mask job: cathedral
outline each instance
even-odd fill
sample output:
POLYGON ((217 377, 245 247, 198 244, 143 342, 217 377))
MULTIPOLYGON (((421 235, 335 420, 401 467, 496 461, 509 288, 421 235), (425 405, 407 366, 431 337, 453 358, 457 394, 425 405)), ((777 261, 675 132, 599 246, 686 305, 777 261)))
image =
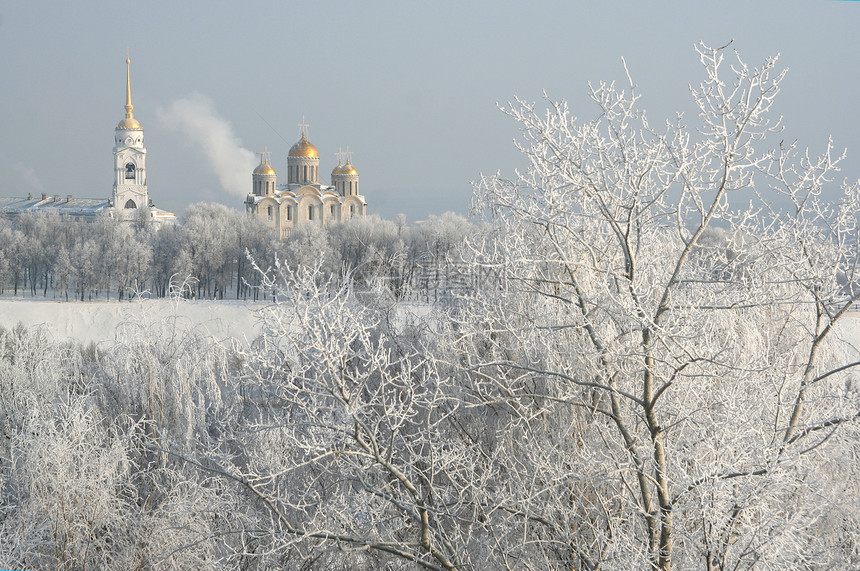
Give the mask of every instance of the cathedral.
POLYGON ((149 218, 156 222, 174 221, 177 217, 172 213, 156 208, 149 197, 146 179, 146 153, 143 128, 134 116, 131 96, 130 61, 127 57, 125 118, 121 120, 115 129, 113 154, 114 162, 113 191, 110 199, 74 198, 71 194, 64 197, 42 193, 40 198, 31 194, 24 198, 0 198, 0 214, 14 216, 29 212, 56 212, 65 216, 87 219, 105 215, 123 221, 132 220, 145 208, 149 218))
POLYGON ((331 173, 331 186, 320 184, 319 165, 319 154, 316 147, 307 139, 306 124, 301 124, 301 138, 289 151, 287 161, 287 183, 278 185, 276 172, 269 162, 269 153, 261 153, 261 161, 252 174, 252 189, 245 202, 246 210, 264 221, 282 238, 286 237, 297 224, 312 223, 324 225, 366 215, 366 202, 359 190, 359 176, 351 161, 350 153, 345 153, 347 163, 343 163, 343 154, 338 154, 338 164, 331 173))

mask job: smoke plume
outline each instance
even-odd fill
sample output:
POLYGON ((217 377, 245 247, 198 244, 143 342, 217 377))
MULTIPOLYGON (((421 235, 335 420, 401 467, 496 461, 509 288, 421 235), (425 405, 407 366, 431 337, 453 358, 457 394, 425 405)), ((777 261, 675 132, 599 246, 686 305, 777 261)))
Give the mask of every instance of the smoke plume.
POLYGON ((165 108, 158 108, 157 113, 159 121, 165 127, 179 132, 186 136, 189 143, 200 150, 218 177, 222 187, 231 194, 244 197, 249 191, 249 177, 255 165, 255 154, 241 146, 240 140, 233 132, 232 125, 218 114, 211 99, 201 94, 196 93, 186 98, 178 99, 165 108))

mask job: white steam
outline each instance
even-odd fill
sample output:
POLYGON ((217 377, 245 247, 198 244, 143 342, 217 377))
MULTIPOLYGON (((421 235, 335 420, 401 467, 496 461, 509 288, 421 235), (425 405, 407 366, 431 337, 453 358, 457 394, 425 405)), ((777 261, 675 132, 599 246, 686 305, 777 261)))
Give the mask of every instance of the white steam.
POLYGON ((248 193, 250 185, 249 179, 256 162, 254 153, 242 147, 229 122, 217 114, 211 99, 201 94, 196 93, 186 98, 178 99, 165 108, 158 108, 157 115, 160 123, 167 128, 180 132, 187 137, 187 141, 202 153, 219 179, 221 186, 229 193, 244 197, 248 193))
POLYGON ((40 192, 44 190, 44 186, 38 177, 34 169, 19 162, 13 165, 13 169, 28 186, 34 188, 36 191, 40 192))

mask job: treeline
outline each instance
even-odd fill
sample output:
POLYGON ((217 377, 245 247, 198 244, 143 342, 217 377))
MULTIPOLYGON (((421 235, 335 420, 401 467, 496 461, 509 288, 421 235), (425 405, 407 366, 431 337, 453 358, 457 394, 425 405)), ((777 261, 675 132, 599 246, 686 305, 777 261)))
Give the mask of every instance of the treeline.
POLYGON ((128 224, 105 217, 92 221, 66 218, 50 212, 29 213, 13 218, 0 218, 0 294, 72 300, 121 299, 139 295, 165 297, 176 283, 190 284, 185 295, 209 299, 258 299, 267 293, 259 288, 262 271, 281 263, 292 268, 318 267, 327 279, 340 280, 345 275, 361 288, 383 285, 398 299, 414 298, 435 299, 461 282, 458 262, 451 254, 474 228, 465 218, 449 213, 409 227, 403 219, 388 222, 375 215, 324 228, 310 224, 299 228, 281 242, 262 221, 219 204, 193 204, 179 222, 158 227, 144 216, 128 224))

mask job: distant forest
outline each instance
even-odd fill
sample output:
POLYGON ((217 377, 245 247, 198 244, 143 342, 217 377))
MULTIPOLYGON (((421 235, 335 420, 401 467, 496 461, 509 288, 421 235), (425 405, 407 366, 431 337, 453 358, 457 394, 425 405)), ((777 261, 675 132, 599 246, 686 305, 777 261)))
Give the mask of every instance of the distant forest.
POLYGON ((409 227, 404 220, 389 221, 373 215, 324 228, 310 224, 298 228, 283 242, 261 221, 220 204, 198 203, 190 206, 179 222, 158 227, 144 217, 129 224, 105 217, 92 221, 65 218, 53 213, 29 213, 13 218, 0 217, 0 295, 86 301, 127 298, 137 296, 164 297, 180 284, 185 284, 185 295, 194 298, 257 300, 267 295, 260 287, 262 272, 279 264, 292 268, 318 266, 325 278, 339 281, 346 275, 359 289, 382 286, 395 298, 434 300, 475 280, 462 274, 451 252, 475 227, 463 217, 449 213, 409 227))

